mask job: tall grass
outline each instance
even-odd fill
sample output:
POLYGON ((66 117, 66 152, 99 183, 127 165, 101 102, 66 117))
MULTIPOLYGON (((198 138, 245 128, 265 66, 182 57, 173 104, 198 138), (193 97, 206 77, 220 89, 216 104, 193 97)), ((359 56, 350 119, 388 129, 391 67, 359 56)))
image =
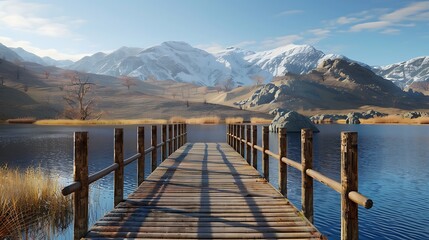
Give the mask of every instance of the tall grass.
POLYGON ((252 117, 251 119, 251 123, 260 124, 270 124, 272 121, 272 119, 268 119, 257 117, 252 117))
POLYGON ((40 125, 124 125, 147 124, 166 124, 168 120, 160 119, 156 119, 146 118, 144 119, 123 119, 101 120, 87 120, 57 119, 39 120, 35 122, 35 124, 40 125))
POLYGON ((171 123, 184 123, 186 122, 186 118, 179 116, 174 116, 170 118, 169 121, 171 123))
POLYGON ((190 118, 186 119, 186 123, 189 124, 218 124, 222 121, 221 120, 219 117, 215 116, 210 116, 212 117, 208 117, 190 118))
POLYGON ((6 122, 9 123, 13 123, 17 124, 15 123, 22 124, 31 124, 37 121, 35 120, 37 119, 30 117, 26 117, 28 118, 23 118, 7 119, 6 122))
POLYGON ((402 116, 394 115, 390 115, 383 117, 379 117, 368 119, 360 119, 361 123, 364 124, 429 124, 429 117, 421 117, 412 119, 408 118, 403 118, 402 116))
POLYGON ((66 229, 72 219, 72 211, 71 198, 62 196, 61 191, 61 187, 58 181, 50 178, 39 168, 29 168, 23 172, 5 167, 0 167, 0 238, 19 238, 19 236, 26 236, 26 238, 37 239, 46 238, 52 233, 66 229))
POLYGON ((243 123, 243 120, 245 120, 241 117, 227 117, 229 118, 225 118, 225 123, 227 124, 242 123, 243 123))

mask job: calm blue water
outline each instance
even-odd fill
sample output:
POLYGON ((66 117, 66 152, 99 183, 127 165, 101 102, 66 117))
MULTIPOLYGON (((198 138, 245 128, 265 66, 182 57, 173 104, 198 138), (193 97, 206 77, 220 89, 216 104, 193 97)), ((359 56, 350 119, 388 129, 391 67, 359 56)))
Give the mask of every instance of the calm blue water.
MULTIPOLYGON (((370 210, 359 207, 359 217, 360 239, 424 239, 429 237, 429 150, 429 126, 353 125, 319 125, 321 132, 314 135, 314 168, 332 178, 339 181, 340 169, 340 131, 357 131, 359 135, 359 191, 374 200, 374 207, 370 210)), ((52 176, 57 177, 65 184, 71 182, 73 167, 73 131, 89 131, 89 171, 94 172, 107 166, 113 162, 113 126, 69 127, 18 125, 0 125, 0 164, 23 169, 29 166, 39 166, 52 176)), ((340 195, 333 190, 315 181, 315 226, 330 239, 340 239, 340 195)), ((93 222, 113 207, 113 176, 109 175, 91 187, 90 221, 93 222)), ((188 142, 225 142, 225 125, 196 125, 188 127, 188 142)), ((293 169, 288 169, 288 196, 299 209, 300 203, 300 172, 293 169)), ((136 126, 125 126, 124 131, 125 141, 124 145, 125 157, 133 155, 136 151, 136 126)), ((300 134, 288 134, 288 157, 297 161, 300 157, 300 134)), ((136 168, 134 163, 126 166, 125 188, 128 195, 136 186, 136 168)), ((276 188, 278 160, 270 159, 270 181, 276 188)), ((68 228, 54 239, 72 239, 72 229, 68 228)), ((270 137, 270 148, 277 152, 277 135, 272 133, 270 137)), ((149 147, 149 128, 146 128, 145 144, 149 147)), ((257 129, 260 141, 260 129, 257 129)), ((150 166, 148 157, 146 166, 150 166)), ((145 174, 149 174, 148 168, 145 174)))

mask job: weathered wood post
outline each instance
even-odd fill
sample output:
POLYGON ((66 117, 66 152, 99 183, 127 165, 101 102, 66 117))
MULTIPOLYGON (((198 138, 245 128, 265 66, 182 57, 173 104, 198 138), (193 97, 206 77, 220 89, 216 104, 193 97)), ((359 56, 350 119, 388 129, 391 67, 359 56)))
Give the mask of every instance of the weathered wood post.
POLYGON ((123 143, 123 129, 121 128, 115 128, 114 145, 114 162, 118 164, 119 165, 117 169, 115 170, 114 175, 114 206, 116 206, 123 200, 124 184, 124 164, 123 143))
POLYGON ((301 129, 301 154, 302 172, 301 201, 302 207, 302 211, 305 217, 312 223, 314 222, 313 199, 313 178, 306 174, 307 169, 313 169, 313 131, 310 129, 301 129))
POLYGON ((253 146, 257 145, 257 125, 253 125, 252 128, 252 165, 256 170, 257 168, 257 149, 253 146))
POLYGON ((139 186, 144 180, 145 159, 145 153, 144 134, 144 127, 142 126, 140 127, 138 127, 138 153, 140 153, 141 154, 139 158, 138 157, 137 165, 138 185, 139 186))
POLYGON ((226 141, 229 146, 230 144, 229 129, 229 124, 227 124, 226 127, 226 141))
POLYGON ((235 150, 239 153, 240 148, 239 145, 240 147, 239 142, 239 126, 237 123, 235 131, 235 135, 237 138, 235 140, 235 150))
POLYGON ((167 129, 166 125, 162 125, 162 140, 163 144, 161 148, 161 160, 164 161, 167 157, 167 141, 166 143, 167 139, 167 129))
POLYGON ((169 132, 168 134, 169 138, 168 151, 168 155, 171 155, 173 152, 173 127, 170 123, 168 126, 168 132, 169 132))
POLYGON ((279 149, 278 150, 279 155, 278 178, 279 191, 283 196, 287 197, 287 165, 282 160, 283 157, 287 157, 287 129, 285 128, 280 128, 278 132, 278 145, 279 149))
POLYGON ((358 191, 358 158, 357 139, 358 137, 356 132, 341 132, 341 184, 342 188, 341 197, 341 240, 358 240, 358 208, 357 204, 350 200, 348 196, 351 191, 358 191))
POLYGON ((152 125, 151 140, 151 145, 153 148, 151 156, 151 172, 152 172, 156 169, 157 165, 157 147, 156 149, 157 143, 157 127, 156 125, 152 125))
POLYGON ((252 142, 251 141, 251 127, 252 126, 248 125, 246 127, 246 160, 249 165, 251 164, 251 147, 248 143, 252 142))
POLYGON ((183 143, 187 143, 188 141, 188 124, 185 123, 185 142, 183 143))
POLYGON ((178 132, 177 136, 178 136, 177 144, 177 148, 178 150, 181 146, 181 123, 178 123, 178 132))
POLYGON ((269 150, 269 131, 268 126, 263 126, 262 131, 262 147, 263 151, 262 156, 262 166, 264 177, 268 182, 269 180, 269 156, 265 151, 265 150, 269 150))
POLYGON ((184 145, 184 134, 183 136, 184 130, 184 124, 182 124, 184 123, 180 124, 180 135, 181 133, 180 142, 180 147, 184 145))
POLYGON ((232 147, 235 151, 235 137, 234 139, 235 133, 235 124, 234 124, 230 127, 232 127, 232 134, 231 138, 232 142, 231 141, 232 145, 232 147))
POLYGON ((74 193, 74 235, 75 240, 81 239, 88 231, 88 196, 89 192, 88 169, 88 136, 87 132, 74 132, 74 182, 80 182, 81 188, 74 193))
POLYGON ((243 141, 245 138, 245 125, 241 124, 240 127, 240 152, 242 157, 244 158, 245 154, 245 143, 243 141))
POLYGON ((173 148, 175 152, 178 148, 177 146, 178 144, 178 127, 177 125, 179 124, 174 124, 174 139, 173 148))

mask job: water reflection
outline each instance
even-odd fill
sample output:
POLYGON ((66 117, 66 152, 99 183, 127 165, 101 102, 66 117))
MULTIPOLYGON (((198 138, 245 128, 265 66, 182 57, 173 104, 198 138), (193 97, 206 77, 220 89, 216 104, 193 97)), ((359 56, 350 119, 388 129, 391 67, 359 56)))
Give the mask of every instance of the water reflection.
MULTIPOLYGON (((418 239, 429 234, 429 207, 426 203, 429 196, 427 181, 429 177, 429 156, 427 150, 429 139, 429 126, 349 125, 319 125, 321 132, 314 135, 314 168, 333 179, 339 180, 340 172, 340 131, 357 131, 359 135, 359 190, 374 200, 375 205, 371 210, 360 209, 360 239, 418 239)), ((73 162, 73 131, 89 131, 89 172, 93 173, 113 163, 113 126, 67 127, 20 125, 0 125, 0 164, 7 164, 11 167, 17 167, 24 169, 29 166, 39 166, 52 176, 58 176, 63 183, 72 182, 73 162)), ((340 239, 340 198, 339 194, 325 186, 315 182, 314 200, 315 204, 315 225, 331 239, 340 239)), ((111 174, 91 186, 90 223, 94 222, 113 206, 113 176, 111 174)), ((225 125, 194 125, 188 127, 188 142, 225 142, 225 125)), ((301 173, 294 169, 288 168, 288 197, 298 208, 300 205, 300 187, 301 173)), ((125 158, 132 155, 136 152, 137 138, 136 133, 137 126, 124 126, 124 144, 125 158)), ((288 158, 300 160, 300 134, 288 134, 288 158)), ((136 186, 136 166, 134 162, 125 168, 125 195, 131 193, 136 186)), ((277 188, 277 173, 278 161, 270 158, 270 182, 277 188)), ((277 152, 277 134, 270 134, 270 150, 277 152)), ((146 126, 145 146, 150 147, 149 126, 146 126)), ((71 239, 71 228, 64 235, 54 237, 58 239, 71 239)), ((261 145, 261 131, 259 127, 258 132, 258 141, 261 145)), ((150 167, 150 156, 146 157, 146 166, 150 167)), ((260 156, 257 169, 261 172, 260 156)), ((158 143, 160 140, 160 128, 158 128, 158 143)), ((146 176, 151 172, 147 167, 146 176)))

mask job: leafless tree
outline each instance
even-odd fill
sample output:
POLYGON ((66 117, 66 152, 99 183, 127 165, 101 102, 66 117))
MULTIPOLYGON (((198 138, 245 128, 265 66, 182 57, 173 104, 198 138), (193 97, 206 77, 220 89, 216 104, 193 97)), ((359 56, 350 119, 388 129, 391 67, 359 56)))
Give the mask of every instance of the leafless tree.
POLYGON ((253 75, 251 78, 255 85, 262 85, 264 83, 265 79, 263 76, 259 75, 253 75))
POLYGON ((50 72, 48 71, 43 72, 45 73, 45 78, 48 79, 49 79, 50 75, 50 72))
POLYGON ((4 86, 4 76, 0 76, 1 87, 2 86, 4 86))
MULTIPOLYGON (((64 96, 64 100, 66 101, 67 105, 65 109, 64 114, 66 118, 75 119, 86 120, 94 116, 94 112, 95 98, 92 93, 95 84, 89 81, 89 77, 83 77, 76 73, 71 74, 67 74, 70 79, 70 84, 66 85, 64 89, 66 90, 66 96, 64 96)), ((101 117, 99 115, 97 118, 101 117)))
POLYGON ((235 84, 232 78, 233 77, 230 77, 226 79, 222 82, 222 86, 224 90, 228 92, 229 91, 230 91, 234 88, 235 84))
POLYGON ((136 80, 132 77, 126 76, 121 76, 119 77, 122 82, 122 85, 126 86, 128 89, 129 91, 131 86, 136 86, 137 84, 136 80))

